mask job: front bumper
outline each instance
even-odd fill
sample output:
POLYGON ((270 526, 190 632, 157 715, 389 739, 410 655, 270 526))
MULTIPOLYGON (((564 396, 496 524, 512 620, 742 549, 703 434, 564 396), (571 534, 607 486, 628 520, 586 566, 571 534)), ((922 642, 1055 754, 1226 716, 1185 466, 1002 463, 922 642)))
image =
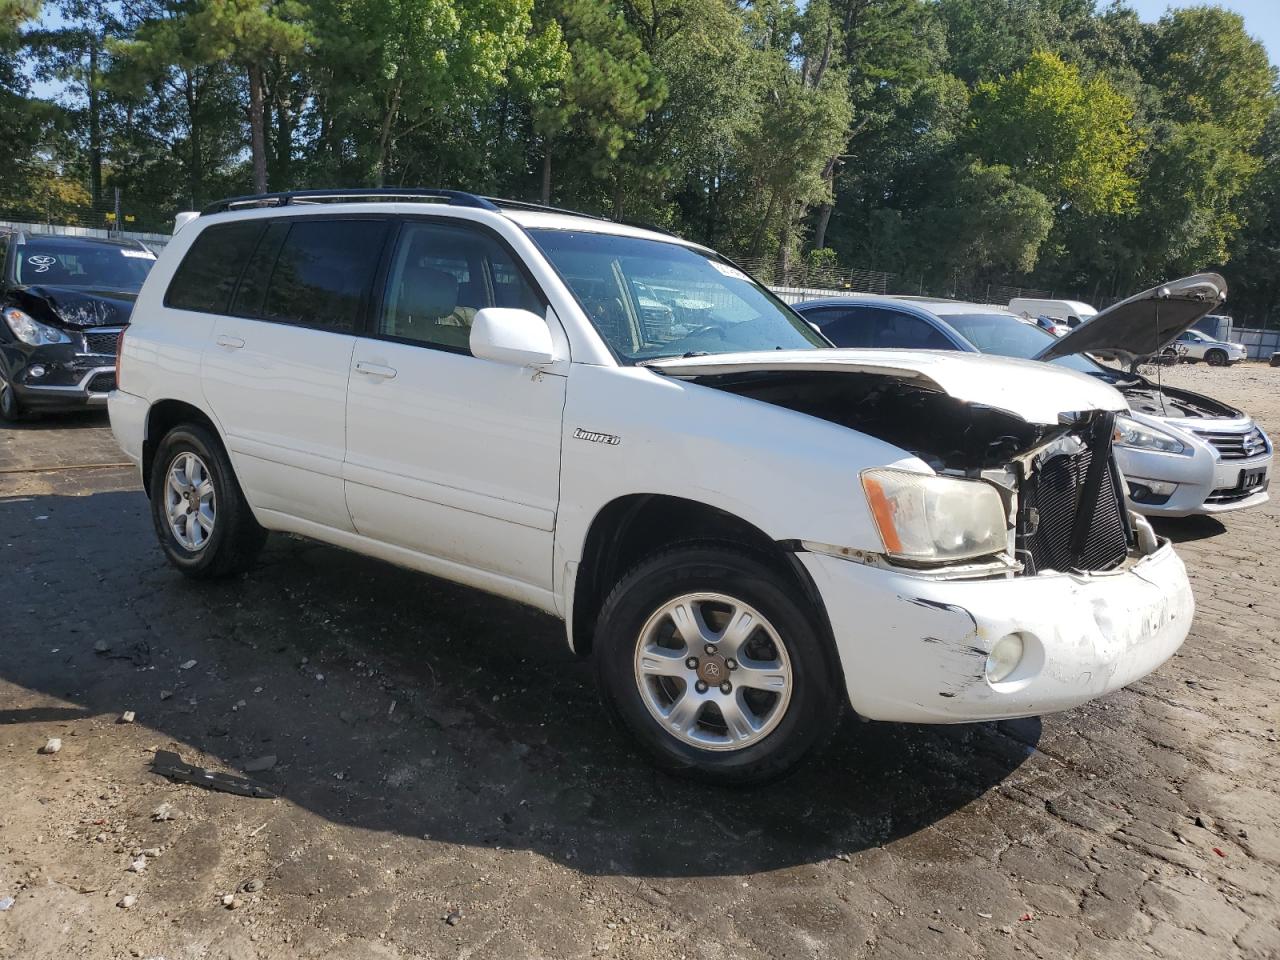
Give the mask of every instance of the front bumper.
POLYGON ((1253 507, 1267 502, 1273 459, 1271 451, 1248 459, 1221 460, 1207 445, 1196 442, 1192 456, 1175 455, 1116 446, 1115 453, 1121 472, 1132 485, 1146 479, 1177 484, 1167 501, 1157 504, 1129 501, 1132 509, 1147 516, 1170 517, 1223 513, 1253 507), (1240 487, 1243 472, 1255 472, 1260 469, 1266 471, 1261 484, 1247 491, 1240 487))
POLYGON ((21 404, 30 409, 70 409, 88 407, 106 407, 108 394, 115 386, 115 356, 80 352, 73 344, 56 344, 31 347, 23 344, 6 344, 4 350, 5 374, 21 404))
POLYGON ((843 667, 850 704, 864 718, 901 722, 954 723, 1032 716, 1068 709, 1129 684, 1154 670, 1176 652, 1188 633, 1195 605, 1183 563, 1167 542, 1154 553, 1120 571, 1095 574, 1049 574, 985 580, 941 580, 815 553, 798 554, 824 598, 843 667), (986 679, 986 660, 995 642, 1014 632, 1023 635, 1024 658, 1007 680, 992 684, 986 679))

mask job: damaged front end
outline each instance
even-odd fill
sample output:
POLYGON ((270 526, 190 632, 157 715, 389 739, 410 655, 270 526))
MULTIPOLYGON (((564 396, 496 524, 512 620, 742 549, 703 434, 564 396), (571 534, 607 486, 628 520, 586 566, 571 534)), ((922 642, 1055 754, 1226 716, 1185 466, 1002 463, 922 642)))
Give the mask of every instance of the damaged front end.
POLYGON ((878 489, 863 482, 886 545, 885 555, 853 557, 868 562, 935 570, 947 577, 1112 571, 1157 549, 1158 543, 1147 522, 1126 510, 1124 483, 1112 452, 1116 411, 1103 409, 1061 414, 1055 424, 1029 422, 1014 413, 959 399, 928 383, 864 372, 790 371, 771 370, 702 376, 698 383, 825 419, 892 444, 926 463, 937 476, 982 481, 1000 494, 1006 533, 1000 549, 959 561, 945 557, 933 560, 910 556, 891 542, 877 504, 878 489))

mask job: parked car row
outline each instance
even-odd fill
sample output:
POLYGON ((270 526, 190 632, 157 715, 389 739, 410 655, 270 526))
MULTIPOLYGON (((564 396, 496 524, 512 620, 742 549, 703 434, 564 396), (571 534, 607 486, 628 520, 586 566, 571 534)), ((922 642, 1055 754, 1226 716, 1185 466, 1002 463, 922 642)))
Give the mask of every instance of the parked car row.
MULTIPOLYGON (((942 349, 1045 361, 1085 373, 1118 389, 1128 402, 1128 411, 1116 421, 1115 452, 1133 508, 1144 514, 1173 517, 1226 512, 1266 503, 1273 454, 1270 439, 1245 413, 1201 394, 1156 383, 1146 377, 1097 363, 1089 354, 1105 354, 1126 359, 1158 353, 1187 322, 1187 314, 1213 308, 1208 302, 1180 312, 1164 298, 1165 286, 1124 301, 1081 323, 1060 339, 1021 316, 997 306, 942 300, 864 295, 809 301, 795 308, 837 346, 942 349)), ((1183 282, 1218 287, 1222 279, 1210 275, 1183 282)))
MULTIPOLYGON (((120 342, 109 416, 119 446, 138 467, 162 551, 179 572, 200 580, 248 571, 271 530, 298 534, 481 589, 562 618, 570 648, 593 659, 605 708, 663 768, 719 783, 753 783, 783 774, 829 739, 847 708, 867 719, 941 724, 1020 717, 1067 709, 1135 681, 1168 659, 1186 638, 1195 606, 1182 560, 1133 507, 1138 483, 1122 476, 1122 457, 1152 473, 1143 456, 1223 461, 1199 426, 1251 437, 1220 404, 1112 372, 1084 356, 1099 350, 1124 354, 1173 339, 1226 297, 1221 277, 1202 274, 1137 296, 1057 337, 1004 310, 899 298, 805 305, 799 314, 714 250, 665 234, 534 205, 441 190, 303 191, 223 200, 183 224, 147 274, 120 342)), ((66 335, 68 352, 43 359, 65 365, 97 324, 68 322, 57 303, 37 323, 30 336, 66 335)), ((24 346, 5 369, 27 389, 32 357, 24 346)), ((115 300, 85 277, 95 303, 115 300)), ((16 297, 32 286, 24 272, 12 284, 16 297)), ((1175 483, 1199 491, 1200 475, 1175 483)))

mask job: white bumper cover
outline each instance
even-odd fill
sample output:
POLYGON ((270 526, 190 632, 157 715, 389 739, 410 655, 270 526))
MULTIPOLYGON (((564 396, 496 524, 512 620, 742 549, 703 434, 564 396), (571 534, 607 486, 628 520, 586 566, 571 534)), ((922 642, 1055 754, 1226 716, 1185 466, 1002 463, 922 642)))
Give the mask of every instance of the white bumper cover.
POLYGON ((1131 683, 1154 670, 1176 651, 1187 636, 1195 605, 1182 561, 1168 544, 1123 571, 1089 575, 1057 574, 986 580, 942 580, 883 569, 812 552, 799 555, 820 590, 829 613, 853 709, 868 719, 908 722, 953 723, 1037 715, 1068 709, 1131 683), (993 644, 1013 632, 1023 635, 1023 659, 1007 680, 992 684, 986 679, 986 661, 993 644))
POLYGON ((141 468, 146 426, 150 405, 146 399, 115 389, 108 396, 107 402, 112 432, 123 453, 136 465, 141 468))

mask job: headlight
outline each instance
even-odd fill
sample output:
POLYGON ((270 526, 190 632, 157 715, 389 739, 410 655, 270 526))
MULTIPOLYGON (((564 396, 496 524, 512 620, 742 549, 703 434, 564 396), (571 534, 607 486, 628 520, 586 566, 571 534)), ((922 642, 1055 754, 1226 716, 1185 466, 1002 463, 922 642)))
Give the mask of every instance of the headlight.
POLYGON ((994 487, 984 482, 946 477, 893 469, 874 469, 862 472, 861 481, 886 551, 892 557, 920 562, 940 562, 978 557, 1004 551, 1007 546, 1007 528, 1003 501, 994 487))
POLYGON ((19 309, 10 307, 3 310, 4 320, 17 338, 24 343, 35 346, 47 344, 70 343, 72 338, 63 331, 36 321, 19 309))
POLYGON ((1177 454, 1184 454, 1188 452, 1188 447, 1174 436, 1159 429, 1141 424, 1128 417, 1118 416, 1115 421, 1114 442, 1119 445, 1140 449, 1177 454))

